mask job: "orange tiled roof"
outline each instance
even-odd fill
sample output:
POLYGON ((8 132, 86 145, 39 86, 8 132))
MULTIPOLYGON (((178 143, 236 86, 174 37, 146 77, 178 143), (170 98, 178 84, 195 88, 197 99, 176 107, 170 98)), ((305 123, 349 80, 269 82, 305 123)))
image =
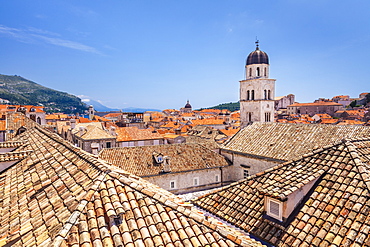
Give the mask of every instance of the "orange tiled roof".
POLYGON ((279 123, 255 123, 247 126, 237 133, 234 137, 224 144, 223 149, 255 156, 264 157, 282 161, 293 160, 303 155, 307 150, 325 146, 346 138, 358 138, 366 136, 370 136, 370 128, 363 126, 345 126, 314 124, 301 124, 279 123))
POLYGON ((120 168, 131 173, 141 177, 156 175, 160 175, 163 169, 163 165, 158 165, 153 158, 153 153, 161 154, 170 157, 170 164, 171 172, 191 172, 197 169, 203 169, 229 166, 229 164, 223 156, 206 148, 201 145, 193 143, 185 143, 181 144, 161 145, 133 147, 119 148, 104 149, 99 153, 99 157, 120 168))
POLYGON ((189 246, 262 246, 259 242, 253 240, 246 234, 236 231, 215 219, 204 216, 192 206, 186 208, 181 199, 166 191, 138 177, 128 173, 101 160, 68 143, 58 136, 36 126, 17 136, 17 141, 25 141, 28 145, 20 146, 19 151, 32 150, 21 160, 2 172, 0 178, 0 246, 7 246, 162 246, 183 244, 189 246))
POLYGON ((169 122, 164 125, 160 126, 162 128, 178 128, 181 126, 176 122, 171 122, 173 121, 169 122))
POLYGON ((226 135, 230 137, 231 136, 232 136, 238 132, 239 131, 239 127, 238 129, 233 129, 231 128, 227 130, 225 129, 221 129, 220 131, 226 135))
POLYGON ((203 119, 199 120, 191 120, 191 122, 195 125, 222 125, 224 124, 224 120, 216 119, 203 119))
POLYGON ((192 113, 184 113, 180 115, 183 117, 191 117, 195 115, 192 113))
POLYGON ((105 118, 110 118, 108 117, 114 118, 118 117, 122 115, 122 113, 110 113, 103 116, 105 118))
POLYGON ((288 107, 292 107, 307 106, 341 106, 343 105, 338 103, 332 102, 327 102, 319 101, 321 102, 309 103, 295 103, 288 106, 288 107))
POLYGON ((142 140, 146 140, 163 139, 163 137, 157 133, 154 133, 149 130, 145 129, 140 129, 136 127, 121 127, 116 129, 117 137, 117 142, 135 141, 142 140))
POLYGON ((358 120, 357 120, 342 120, 336 125, 363 125, 366 123, 358 120))
POLYGON ((78 120, 79 123, 88 123, 93 122, 87 118, 81 117, 79 117, 78 120))
POLYGON ((111 122, 111 120, 104 117, 102 117, 96 115, 94 116, 94 120, 96 120, 102 122, 111 122))
POLYGON ((45 118, 47 120, 55 120, 59 119, 59 116, 54 114, 48 114, 50 115, 46 115, 45 118))
POLYGON ((0 120, 0 131, 5 131, 6 129, 6 120, 0 120))
POLYGON ((319 123, 324 124, 335 124, 340 120, 336 119, 321 119, 321 122, 319 123))
POLYGON ((268 170, 227 186, 193 201, 198 206, 255 236, 265 240, 276 246, 369 246, 370 240, 370 207, 368 200, 370 193, 370 168, 369 164, 370 158, 370 139, 362 139, 361 140, 343 141, 307 154, 302 158, 282 164, 268 170), (296 209, 283 224, 266 217, 265 197, 271 197, 280 202, 284 202, 296 209), (289 197, 298 191, 302 192, 301 187, 312 185, 311 192, 306 192, 302 198, 303 202, 293 205, 289 197))

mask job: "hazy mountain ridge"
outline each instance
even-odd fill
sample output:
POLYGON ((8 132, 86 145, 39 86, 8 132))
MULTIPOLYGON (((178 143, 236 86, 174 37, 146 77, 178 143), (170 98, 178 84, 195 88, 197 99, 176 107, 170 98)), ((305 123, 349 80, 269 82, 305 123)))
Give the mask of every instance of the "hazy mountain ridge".
POLYGON ((11 104, 24 105, 40 105, 46 107, 43 109, 47 112, 53 112, 76 113, 76 112, 83 113, 87 108, 86 104, 83 103, 80 98, 70 94, 45 87, 36 83, 32 81, 16 75, 12 76, 0 74, 0 98, 7 100, 9 100, 11 104))

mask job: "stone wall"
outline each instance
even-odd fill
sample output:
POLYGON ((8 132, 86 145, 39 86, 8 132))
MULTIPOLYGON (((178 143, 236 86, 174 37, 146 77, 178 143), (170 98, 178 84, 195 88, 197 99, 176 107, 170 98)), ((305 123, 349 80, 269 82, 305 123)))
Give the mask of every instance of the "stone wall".
POLYGON ((194 170, 194 171, 174 173, 169 173, 161 174, 157 176, 143 177, 146 180, 158 186, 175 194, 180 194, 209 189, 221 186, 223 180, 225 179, 221 177, 223 173, 220 168, 211 168, 213 169, 194 170), (176 186, 175 188, 171 188, 171 181, 175 182, 176 186), (198 185, 194 185, 194 179, 198 177, 198 185), (217 175, 218 181, 216 178, 217 175))
POLYGON ((244 178, 244 170, 248 170, 249 175, 252 175, 270 168, 279 164, 283 162, 283 161, 276 161, 260 158, 254 157, 233 152, 226 150, 221 150, 221 154, 231 161, 233 165, 231 166, 232 168, 228 173, 230 176, 230 180, 238 181, 239 180, 244 178))

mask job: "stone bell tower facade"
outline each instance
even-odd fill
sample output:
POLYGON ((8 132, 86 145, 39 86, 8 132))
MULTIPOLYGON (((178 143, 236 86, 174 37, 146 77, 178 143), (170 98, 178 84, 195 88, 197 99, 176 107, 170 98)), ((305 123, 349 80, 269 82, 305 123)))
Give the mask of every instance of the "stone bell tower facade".
POLYGON ((240 81, 240 106, 241 128, 253 122, 274 122, 275 104, 274 98, 275 96, 275 79, 269 79, 269 60, 267 54, 259 49, 258 41, 256 41, 256 50, 250 53, 246 61, 245 72, 246 77, 245 80, 240 81))

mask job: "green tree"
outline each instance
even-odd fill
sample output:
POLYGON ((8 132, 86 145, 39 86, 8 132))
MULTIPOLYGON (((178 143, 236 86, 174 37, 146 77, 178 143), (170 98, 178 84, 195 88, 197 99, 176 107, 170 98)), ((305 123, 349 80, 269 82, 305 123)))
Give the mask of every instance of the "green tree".
POLYGON ((349 106, 353 108, 357 105, 357 100, 355 100, 351 102, 349 106))

